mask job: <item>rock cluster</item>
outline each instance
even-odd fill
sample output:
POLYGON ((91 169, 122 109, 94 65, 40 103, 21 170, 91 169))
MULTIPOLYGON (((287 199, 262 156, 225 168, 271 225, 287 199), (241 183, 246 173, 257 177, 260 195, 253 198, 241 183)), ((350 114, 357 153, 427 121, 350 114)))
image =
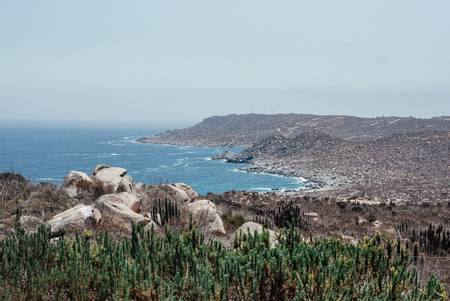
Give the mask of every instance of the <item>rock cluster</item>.
MULTIPOLYGON (((110 225, 114 225, 117 229, 131 231, 131 224, 143 225, 145 230, 157 229, 162 225, 161 218, 158 213, 155 221, 151 219, 151 211, 156 201, 167 199, 179 205, 186 221, 190 215, 193 223, 208 237, 226 234, 223 223, 215 204, 207 200, 198 200, 198 194, 188 185, 181 183, 154 185, 135 184, 124 168, 102 165, 97 165, 90 177, 85 173, 77 171, 71 171, 65 178, 63 188, 73 198, 77 198, 84 202, 83 197, 89 194, 97 196, 91 204, 79 204, 55 215, 46 222, 50 227, 52 232, 56 234, 69 230, 79 230, 86 227, 106 222, 110 225)), ((39 225, 43 223, 40 219, 30 216, 24 216, 21 220, 22 225, 28 231, 35 231, 39 225)))
POLYGON ((123 168, 117 167, 113 167, 106 165, 99 165, 94 169, 93 176, 93 180, 97 187, 99 187, 104 193, 129 192, 133 191, 133 179, 127 174, 127 170, 123 168))

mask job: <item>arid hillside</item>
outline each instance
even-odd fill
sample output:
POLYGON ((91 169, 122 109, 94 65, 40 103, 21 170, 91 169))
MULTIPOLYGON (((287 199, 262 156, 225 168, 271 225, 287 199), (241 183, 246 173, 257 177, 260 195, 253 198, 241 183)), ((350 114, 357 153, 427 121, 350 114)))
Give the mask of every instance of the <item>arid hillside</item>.
POLYGON ((450 132, 428 132, 404 134, 397 134, 371 141, 348 141, 317 133, 304 133, 298 136, 291 138, 276 136, 265 139, 244 151, 242 155, 253 157, 253 167, 249 170, 268 172, 285 175, 303 176, 320 181, 327 179, 331 181, 334 187, 348 192, 356 189, 360 193, 367 194, 380 199, 387 200, 414 201, 447 201, 450 197, 450 132))
POLYGON ((280 134, 289 137, 293 137, 306 130, 319 130, 330 135, 347 140, 358 141, 371 140, 397 133, 411 133, 427 131, 437 131, 450 130, 450 117, 437 117, 429 119, 421 119, 410 117, 388 117, 364 118, 349 116, 327 116, 300 114, 278 114, 274 115, 256 114, 247 114, 241 115, 232 114, 232 115, 211 117, 190 128, 168 131, 159 135, 140 139, 140 142, 157 143, 166 143, 180 145, 211 146, 251 145, 269 136, 280 134))

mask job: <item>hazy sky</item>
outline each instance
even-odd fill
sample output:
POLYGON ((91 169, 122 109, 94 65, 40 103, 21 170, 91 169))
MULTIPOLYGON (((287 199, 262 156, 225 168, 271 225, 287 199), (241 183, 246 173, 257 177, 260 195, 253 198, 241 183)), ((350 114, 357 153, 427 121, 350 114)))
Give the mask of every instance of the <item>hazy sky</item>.
POLYGON ((450 0, 418 1, 413 0, 339 1, 265 1, 261 0, 219 1, 211 0, 81 1, 44 1, 1 0, 0 5, 0 121, 22 120, 37 121, 66 121, 155 123, 168 122, 180 123, 197 121, 207 116, 234 113, 280 113, 285 112, 330 114, 423 116, 450 115, 450 0))

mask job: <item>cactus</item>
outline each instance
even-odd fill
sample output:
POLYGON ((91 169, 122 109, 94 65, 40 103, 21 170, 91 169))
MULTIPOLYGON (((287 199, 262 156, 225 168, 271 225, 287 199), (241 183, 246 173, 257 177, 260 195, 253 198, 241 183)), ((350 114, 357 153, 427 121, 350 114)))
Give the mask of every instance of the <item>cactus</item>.
MULTIPOLYGON (((278 245, 271 248, 267 245, 268 233, 255 234, 245 233, 236 240, 234 250, 227 249, 218 241, 207 242, 201 233, 194 229, 178 232, 167 226, 165 236, 160 236, 133 225, 130 239, 114 240, 106 233, 80 234, 53 242, 48 228, 42 226, 37 233, 31 234, 19 231, 0 241, 0 288, 2 300, 177 300, 400 300, 445 300, 446 296, 442 285, 435 277, 426 282, 418 281, 414 266, 409 265, 410 259, 407 252, 400 248, 399 252, 393 251, 393 243, 384 241, 378 237, 366 240, 358 246, 349 245, 333 239, 315 239, 305 243, 296 227, 287 228, 278 245)), ((161 203, 161 207, 173 212, 168 204, 161 203)))
POLYGON ((152 208, 152 219, 157 222, 161 226, 168 224, 175 223, 180 221, 180 211, 177 202, 165 198, 164 201, 158 199, 154 204, 152 208))

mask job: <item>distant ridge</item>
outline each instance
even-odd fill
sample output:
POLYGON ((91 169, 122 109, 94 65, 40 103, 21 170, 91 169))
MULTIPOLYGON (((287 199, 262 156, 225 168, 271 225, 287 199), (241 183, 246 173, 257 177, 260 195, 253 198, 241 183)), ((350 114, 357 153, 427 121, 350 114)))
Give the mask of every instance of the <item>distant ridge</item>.
POLYGON ((342 115, 281 114, 270 115, 262 114, 232 114, 224 116, 215 116, 204 119, 201 123, 185 129, 171 130, 155 136, 142 138, 138 141, 145 143, 163 143, 179 145, 206 146, 248 146, 270 136, 279 135, 287 137, 294 137, 305 131, 312 130, 318 130, 335 137, 346 140, 357 141, 368 141, 387 136, 395 133, 402 134, 435 131, 450 131, 450 117, 443 116, 424 119, 409 117, 386 117, 366 118, 342 115))

